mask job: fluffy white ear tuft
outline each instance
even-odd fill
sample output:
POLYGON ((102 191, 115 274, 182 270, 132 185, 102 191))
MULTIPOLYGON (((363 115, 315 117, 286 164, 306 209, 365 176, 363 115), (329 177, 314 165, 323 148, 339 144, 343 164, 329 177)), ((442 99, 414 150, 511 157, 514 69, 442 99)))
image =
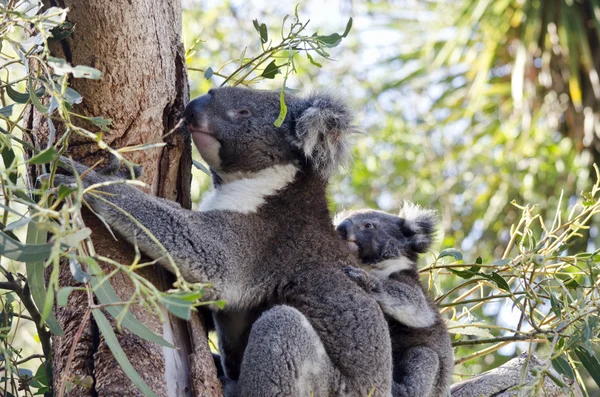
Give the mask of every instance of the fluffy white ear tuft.
POLYGON ((422 253, 428 250, 432 242, 438 221, 437 211, 424 208, 407 200, 406 199, 403 203, 398 216, 404 220, 404 226, 410 229, 414 234, 409 240, 414 249, 418 252, 422 253))
POLYGON ((347 136, 358 131, 356 127, 352 125, 353 119, 352 114, 343 101, 326 94, 317 94, 307 98, 308 107, 296 118, 296 139, 294 144, 300 148, 313 168, 319 172, 326 180, 336 171, 338 167, 346 164, 350 156, 349 146, 347 140, 347 136))

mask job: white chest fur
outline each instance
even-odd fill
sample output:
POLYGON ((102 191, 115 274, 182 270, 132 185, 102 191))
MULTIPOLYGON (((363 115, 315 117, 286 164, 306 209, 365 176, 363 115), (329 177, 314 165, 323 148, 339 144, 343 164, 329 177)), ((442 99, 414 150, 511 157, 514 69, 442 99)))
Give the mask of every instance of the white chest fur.
POLYGON ((247 174, 240 178, 224 184, 208 193, 199 206, 199 211, 209 211, 216 210, 237 212, 246 214, 256 212, 260 206, 264 203, 267 197, 274 194, 292 182, 299 169, 291 163, 286 165, 277 165, 251 174, 247 174))
POLYGON ((391 274, 399 271, 411 269, 413 266, 411 260, 406 257, 402 256, 400 257, 391 259, 387 259, 378 263, 374 264, 374 269, 370 270, 370 273, 377 277, 381 279, 387 279, 391 274))

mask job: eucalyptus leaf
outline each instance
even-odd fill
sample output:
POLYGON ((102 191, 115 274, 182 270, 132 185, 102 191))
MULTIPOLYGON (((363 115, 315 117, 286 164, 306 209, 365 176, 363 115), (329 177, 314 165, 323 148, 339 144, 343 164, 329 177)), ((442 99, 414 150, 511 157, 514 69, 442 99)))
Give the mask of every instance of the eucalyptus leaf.
POLYGON ((283 89, 282 88, 280 95, 280 112, 277 119, 275 120, 274 125, 277 127, 281 127, 284 121, 287 114, 287 106, 285 102, 285 93, 283 89))
POLYGON ((581 347, 574 349, 577 356, 581 363, 590 375, 594 380, 599 387, 600 385, 600 363, 593 352, 591 352, 581 347))
POLYGON ((8 118, 9 117, 12 115, 14 104, 10 104, 10 105, 0 108, 0 115, 1 115, 8 118))
POLYGON ((444 250, 439 254, 438 259, 449 256, 452 257, 457 260, 462 260, 463 256, 461 252, 454 248, 449 248, 444 250))
POLYGON ((261 77, 263 77, 269 79, 274 79, 275 77, 279 72, 279 68, 276 63, 274 59, 266 66, 261 75, 261 77))
POLYGON ((24 104, 28 102, 29 98, 30 98, 29 93, 21 93, 12 88, 9 84, 8 86, 5 87, 6 92, 10 99, 11 99, 15 102, 20 104, 24 104))
MULTIPOLYGON (((92 258, 87 258, 86 263, 90 272, 93 273, 91 283, 95 295, 100 303, 106 305, 113 305, 111 306, 106 306, 105 310, 115 318, 120 318, 120 313, 124 306, 115 306, 114 303, 121 302, 114 289, 108 280, 103 280, 104 274, 96 261, 92 258)), ((126 328, 139 337, 162 346, 171 348, 175 348, 173 345, 165 340, 160 336, 154 333, 145 325, 138 320, 129 312, 121 319, 121 325, 126 328)))
POLYGON ((57 305, 62 307, 66 306, 68 302, 68 298, 70 294, 75 288, 76 287, 62 287, 57 293, 57 305))
POLYGON ((185 320, 189 320, 191 316, 191 312, 193 303, 184 299, 182 299, 173 294, 168 295, 163 295, 159 298, 159 302, 172 314, 177 317, 185 320))
POLYGON ((23 244, 11 238, 6 234, 0 230, 0 255, 19 262, 29 262, 42 261, 48 258, 52 249, 53 244, 23 244))
MULTIPOLYGON (((30 262, 26 263, 26 271, 28 283, 33 300, 39 310, 41 310, 45 305, 46 288, 44 278, 44 263, 40 261, 38 262, 30 262)), ((38 243, 47 240, 47 233, 38 228, 36 222, 31 222, 28 226, 26 239, 27 243, 38 243)), ((45 321, 50 329, 55 335, 62 336, 64 333, 53 313, 49 313, 45 321)))
POLYGON ((28 163, 37 165, 42 164, 46 164, 54 161, 58 159, 59 155, 57 151, 53 147, 49 147, 49 148, 37 154, 29 159, 28 163))
POLYGON ((198 169, 205 173, 206 175, 211 176, 211 173, 209 169, 201 163, 196 160, 192 160, 192 164, 198 169))
POLYGON ((60 242, 65 245, 69 247, 76 247, 80 242, 89 237, 92 233, 91 229, 86 227, 75 231, 75 232, 70 233, 61 238, 60 242))
POLYGON ((91 275, 83 270, 79 261, 75 258, 71 257, 70 259, 69 257, 69 266, 71 273, 76 281, 80 282, 81 283, 86 283, 90 281, 91 279, 91 275))
POLYGON ((112 327, 108 320, 101 310, 95 309, 92 313, 97 326, 110 350, 123 371, 136 386, 143 392, 145 396, 157 397, 155 394, 143 380, 134 368, 128 359, 125 353, 120 345, 112 327))

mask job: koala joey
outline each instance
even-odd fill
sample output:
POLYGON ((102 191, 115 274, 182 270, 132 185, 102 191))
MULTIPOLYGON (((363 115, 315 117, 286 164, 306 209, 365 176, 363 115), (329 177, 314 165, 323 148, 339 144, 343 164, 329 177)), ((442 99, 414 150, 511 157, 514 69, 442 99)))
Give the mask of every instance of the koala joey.
POLYGON ((380 305, 388 321, 392 345, 393 367, 393 377, 392 396, 397 397, 442 397, 448 395, 453 369, 453 352, 445 324, 433 302, 429 300, 420 282, 417 267, 418 254, 426 251, 430 246, 436 221, 435 213, 405 201, 398 217, 376 210, 360 210, 349 214, 338 224, 336 229, 348 247, 361 261, 363 268, 345 267, 347 275, 365 289, 380 305))
MULTIPOLYGON (((345 158, 347 151, 346 135, 353 132, 351 112, 339 101, 327 95, 314 95, 302 98, 286 94, 287 115, 281 127, 274 126, 280 107, 279 92, 227 87, 212 90, 188 104, 183 115, 183 125, 191 135, 195 145, 212 169, 214 188, 201 204, 199 212, 188 211, 166 200, 148 195, 128 184, 118 183, 97 185, 94 190, 112 194, 87 193, 84 198, 121 237, 139 246, 142 251, 173 271, 171 257, 184 278, 190 282, 210 283, 213 289, 205 298, 223 300, 228 303, 221 311, 231 324, 239 321, 238 328, 227 336, 241 362, 235 393, 245 397, 290 396, 390 396, 392 365, 390 340, 385 319, 379 305, 343 273, 343 265, 358 264, 358 260, 349 254, 332 227, 325 194, 329 177, 345 158), (123 211, 136 218, 135 223, 123 211)), ((91 170, 81 180, 85 187, 108 181, 112 178, 91 170)), ((58 184, 73 184, 75 176, 57 175, 58 184)), ((215 316, 217 330, 224 330, 219 317, 215 316)), ((73 164, 78 173, 86 171, 84 166, 73 164)))

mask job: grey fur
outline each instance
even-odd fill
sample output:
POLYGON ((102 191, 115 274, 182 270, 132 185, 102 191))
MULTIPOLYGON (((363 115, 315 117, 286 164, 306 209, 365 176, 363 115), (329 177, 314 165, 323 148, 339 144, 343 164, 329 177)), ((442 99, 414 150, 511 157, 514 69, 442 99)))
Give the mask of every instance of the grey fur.
POLYGON ((392 396, 397 397, 442 397, 448 395, 453 369, 453 353, 449 336, 445 324, 433 302, 428 297, 420 282, 417 267, 418 254, 426 251, 430 246, 437 220, 433 211, 423 209, 410 203, 405 203, 399 217, 376 210, 363 210, 347 214, 337 227, 338 232, 347 245, 359 258, 367 270, 351 267, 345 269, 347 276, 359 284, 379 302, 387 318, 392 345, 393 365, 393 379, 392 396), (381 274, 381 263, 401 263, 401 270, 393 272, 382 280, 373 274, 381 274))
MULTIPOLYGON (((279 112, 279 93, 237 88, 218 88, 191 102, 184 111, 185 123, 201 153, 213 170, 216 195, 231 190, 231 186, 250 187, 264 171, 282 169, 294 171, 289 182, 263 197, 251 191, 257 205, 254 210, 240 196, 239 204, 247 207, 244 213, 234 208, 193 212, 180 208, 169 201, 147 195, 129 185, 120 183, 100 188, 114 194, 101 196, 129 213, 156 237, 175 261, 185 279, 191 282, 211 282, 213 291, 205 298, 226 300, 228 305, 219 314, 233 322, 241 314, 250 323, 259 317, 249 331, 242 325, 238 335, 226 335, 237 359, 243 356, 237 383, 227 391, 246 397, 303 396, 312 391, 314 396, 389 396, 391 392, 391 347, 385 319, 377 303, 343 274, 342 266, 359 262, 349 255, 332 228, 325 194, 328 176, 341 160, 345 145, 344 136, 350 132, 350 112, 327 96, 313 96, 309 100, 287 95, 288 115, 280 128, 272 125, 279 112)), ((136 241, 142 251, 170 268, 164 251, 124 214, 93 195, 87 194, 86 199, 121 236, 131 242, 136 241)), ((86 186, 111 179, 92 171, 82 180, 86 186)), ((73 176, 58 176, 57 181, 63 184, 74 183, 73 176)), ((217 314, 217 329, 227 329, 227 319, 222 324, 217 314)), ((275 176, 275 182, 285 182, 291 175, 275 176)), ((225 352, 224 365, 229 376, 228 360, 225 352)), ((80 173, 86 168, 76 164, 80 173)))

